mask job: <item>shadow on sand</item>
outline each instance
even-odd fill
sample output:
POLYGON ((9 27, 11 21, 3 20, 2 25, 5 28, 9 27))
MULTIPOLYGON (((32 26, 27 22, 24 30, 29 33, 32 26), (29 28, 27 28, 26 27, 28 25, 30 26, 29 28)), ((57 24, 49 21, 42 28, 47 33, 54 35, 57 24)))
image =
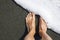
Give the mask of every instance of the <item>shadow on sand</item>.
MULTIPOLYGON (((36 40, 40 40, 41 38, 39 35, 39 22, 37 22, 36 29, 36 34, 34 35, 35 39, 36 40)), ((25 24, 25 30, 24 35, 18 40, 24 40, 25 37, 28 33, 26 25, 26 21, 25 24)), ((38 17, 37 21, 39 21, 40 16, 36 15, 37 19, 38 17)))

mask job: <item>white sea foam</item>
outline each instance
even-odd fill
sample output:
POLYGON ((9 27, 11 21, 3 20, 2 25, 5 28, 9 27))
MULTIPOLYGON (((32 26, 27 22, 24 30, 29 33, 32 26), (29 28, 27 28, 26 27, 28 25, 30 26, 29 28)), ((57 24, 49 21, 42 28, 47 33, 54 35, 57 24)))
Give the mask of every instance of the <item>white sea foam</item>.
POLYGON ((20 5, 24 8, 28 10, 29 11, 34 12, 36 14, 40 15, 46 22, 48 26, 48 28, 60 34, 60 0, 15 0, 16 3, 20 5))

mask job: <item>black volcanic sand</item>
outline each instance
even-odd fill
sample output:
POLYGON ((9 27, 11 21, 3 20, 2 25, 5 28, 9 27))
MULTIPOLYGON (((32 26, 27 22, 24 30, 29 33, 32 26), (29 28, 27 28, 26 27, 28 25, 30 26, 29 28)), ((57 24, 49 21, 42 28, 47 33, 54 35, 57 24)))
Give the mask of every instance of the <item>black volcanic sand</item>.
MULTIPOLYGON (((25 22, 25 18, 28 13, 28 12, 14 2, 15 1, 9 0, 0 0, 0 40, 22 40, 23 39, 27 32, 25 22)), ((60 35, 56 33, 51 30, 48 30, 47 32, 53 39, 54 40, 60 40, 60 35)), ((36 25, 38 25, 37 22, 38 24, 37 20, 37 16, 36 19, 36 25)), ((38 36, 37 37, 38 39, 38 36)))

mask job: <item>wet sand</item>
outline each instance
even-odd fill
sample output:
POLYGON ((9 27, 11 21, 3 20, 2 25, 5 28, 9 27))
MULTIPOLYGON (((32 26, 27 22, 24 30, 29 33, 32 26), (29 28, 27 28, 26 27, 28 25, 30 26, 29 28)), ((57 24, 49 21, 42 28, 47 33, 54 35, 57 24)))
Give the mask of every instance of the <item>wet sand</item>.
MULTIPOLYGON (((25 10, 16 4, 15 4, 15 2, 12 1, 12 0, 0 0, 0 40, 22 40, 22 39, 20 39, 24 34, 25 33, 25 28, 27 27, 25 26, 25 18, 26 16, 29 13, 25 10)), ((51 30, 48 30, 47 32, 53 38, 53 40, 60 40, 60 35, 59 34, 57 34, 51 30)), ((37 19, 37 18, 36 19, 37 19)), ((37 20, 36 20, 37 21, 37 20)))

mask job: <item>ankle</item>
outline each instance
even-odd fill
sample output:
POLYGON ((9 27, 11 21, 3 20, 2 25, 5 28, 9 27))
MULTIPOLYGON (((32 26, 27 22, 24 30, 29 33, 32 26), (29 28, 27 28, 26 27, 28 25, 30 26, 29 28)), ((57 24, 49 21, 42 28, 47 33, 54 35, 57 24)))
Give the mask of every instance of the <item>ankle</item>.
POLYGON ((32 29, 28 34, 33 35, 34 36, 36 32, 34 32, 36 31, 32 29))
POLYGON ((46 34, 48 33, 41 31, 39 31, 39 35, 42 37, 46 34))

